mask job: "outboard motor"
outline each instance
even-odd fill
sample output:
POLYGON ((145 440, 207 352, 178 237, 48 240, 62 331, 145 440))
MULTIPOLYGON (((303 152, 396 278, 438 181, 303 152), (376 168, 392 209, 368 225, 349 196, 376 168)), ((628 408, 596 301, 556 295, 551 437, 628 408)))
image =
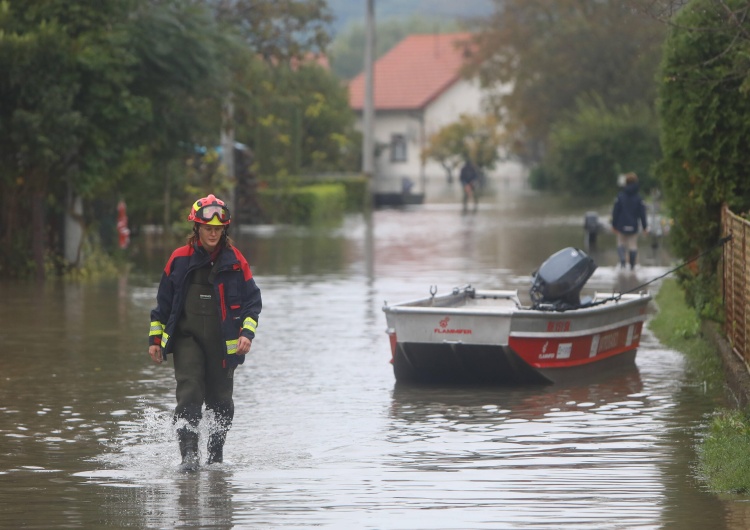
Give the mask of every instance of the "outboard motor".
POLYGON ((548 258, 532 276, 534 280, 530 291, 530 295, 534 309, 549 309, 560 310, 581 307, 580 292, 597 267, 593 259, 581 250, 571 247, 559 251, 548 258))

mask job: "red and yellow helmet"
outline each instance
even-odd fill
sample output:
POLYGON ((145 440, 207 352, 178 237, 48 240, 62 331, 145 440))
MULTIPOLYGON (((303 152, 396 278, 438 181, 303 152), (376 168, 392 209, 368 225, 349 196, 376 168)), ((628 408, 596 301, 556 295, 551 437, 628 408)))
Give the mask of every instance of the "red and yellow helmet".
POLYGON ((197 200, 193 205, 187 220, 202 224, 217 225, 229 225, 231 221, 230 212, 223 200, 216 198, 213 194, 209 194, 208 196, 197 200))

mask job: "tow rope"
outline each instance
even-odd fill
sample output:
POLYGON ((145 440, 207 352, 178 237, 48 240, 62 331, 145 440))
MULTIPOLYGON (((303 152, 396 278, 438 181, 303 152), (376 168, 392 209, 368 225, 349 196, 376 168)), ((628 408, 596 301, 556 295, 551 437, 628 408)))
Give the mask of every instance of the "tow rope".
POLYGON ((714 245, 698 255, 690 259, 685 261, 661 275, 652 279, 629 290, 596 302, 582 306, 580 307, 591 307, 603 304, 610 301, 619 301, 623 295, 632 293, 638 291, 651 284, 673 273, 682 268, 706 255, 714 250, 718 247, 722 246, 732 239, 731 231, 728 235, 722 238, 714 245))

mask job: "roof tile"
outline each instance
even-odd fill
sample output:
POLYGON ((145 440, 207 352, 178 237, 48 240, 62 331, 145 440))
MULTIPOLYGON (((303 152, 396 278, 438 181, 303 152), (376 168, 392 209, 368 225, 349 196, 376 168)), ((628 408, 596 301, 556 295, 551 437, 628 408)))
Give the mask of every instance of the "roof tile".
MULTIPOLYGON (((464 46, 459 44, 468 42, 471 33, 453 33, 449 34, 422 34, 408 36, 383 56, 375 62, 373 70, 374 82, 374 105, 377 110, 401 110, 422 109, 460 78, 460 70, 467 59, 464 46)), ((364 73, 361 73, 349 83, 349 96, 350 106, 357 111, 364 107, 364 73)))

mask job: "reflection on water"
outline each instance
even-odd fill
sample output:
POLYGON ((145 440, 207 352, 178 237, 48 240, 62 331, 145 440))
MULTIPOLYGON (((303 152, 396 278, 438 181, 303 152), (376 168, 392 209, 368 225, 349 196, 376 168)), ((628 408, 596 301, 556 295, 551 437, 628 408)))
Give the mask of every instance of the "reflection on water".
POLYGON ((446 493, 438 505, 453 509, 474 499, 482 499, 477 509, 475 525, 481 521, 480 508, 495 510, 506 508, 493 516, 497 527, 529 526, 547 518, 555 519, 557 527, 605 526, 614 506, 628 513, 628 527, 632 528, 658 520, 660 509, 653 501, 663 496, 664 485, 658 467, 652 465, 659 432, 654 430, 653 417, 672 406, 670 400, 645 394, 639 372, 634 369, 628 373, 587 386, 510 389, 395 388, 392 412, 394 419, 389 439, 404 450, 394 453, 395 465, 405 474, 413 475, 402 494, 407 503, 420 503, 429 487, 429 475, 453 471, 467 478, 469 487, 464 481, 445 484, 446 493))
MULTIPOLYGON (((681 355, 663 348, 646 330, 635 367, 607 379, 578 385, 520 388, 396 386, 391 369, 382 304, 426 295, 431 284, 441 291, 469 283, 486 288, 514 288, 526 297, 532 271, 557 249, 581 245, 583 213, 592 205, 571 206, 523 192, 482 200, 477 215, 460 216, 460 202, 431 203, 415 209, 376 211, 369 226, 361 216, 348 216, 340 226, 311 229, 287 227, 249 227, 233 235, 251 263, 264 297, 264 309, 252 354, 235 375, 236 421, 227 441, 225 463, 188 475, 176 471, 179 457, 170 418, 174 403, 172 367, 151 365, 146 352, 148 318, 160 273, 173 242, 138 241, 135 271, 117 281, 78 285, 1 283, 0 347, 3 357, 0 396, 0 528, 176 528, 536 528, 744 528, 747 510, 737 499, 721 500, 703 491, 694 473, 694 443, 716 400, 699 385, 687 384, 681 355)), ((603 291, 628 290, 664 273, 672 263, 663 249, 644 250, 641 265, 634 274, 617 270, 613 236, 603 233, 592 255, 599 265, 587 288, 603 291)))

